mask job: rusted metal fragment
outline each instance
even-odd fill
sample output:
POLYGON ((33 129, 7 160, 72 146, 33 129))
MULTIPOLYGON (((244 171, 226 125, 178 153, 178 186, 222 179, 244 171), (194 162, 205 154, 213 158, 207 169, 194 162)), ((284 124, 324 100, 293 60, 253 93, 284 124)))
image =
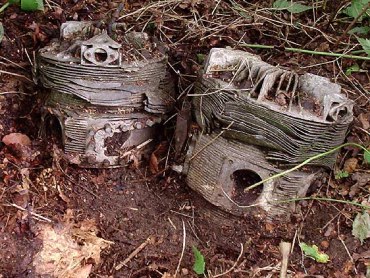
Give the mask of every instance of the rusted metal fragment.
POLYGON ((321 171, 317 169, 312 169, 306 172, 298 171, 288 174, 286 176, 267 182, 260 186, 247 192, 243 192, 245 188, 255 183, 265 179, 282 171, 267 161, 264 154, 259 148, 233 140, 228 140, 215 134, 197 136, 194 140, 194 149, 189 153, 188 158, 185 164, 187 167, 187 182, 190 187, 201 194, 204 198, 213 204, 233 214, 239 215, 243 215, 251 213, 255 214, 258 209, 262 209, 267 212, 270 217, 285 214, 290 210, 293 204, 289 202, 281 202, 294 198, 305 196, 308 188, 316 179, 321 178, 321 171))
POLYGON ((256 188, 245 192, 245 188, 306 160, 314 156, 330 150, 343 142, 349 125, 353 117, 353 103, 342 94, 340 86, 331 82, 326 78, 307 73, 300 75, 293 71, 270 65, 264 62, 257 56, 239 50, 221 49, 212 49, 195 85, 195 96, 192 100, 196 120, 205 135, 195 138, 195 149, 190 148, 188 158, 184 168, 189 186, 197 191, 212 203, 229 212, 239 215, 249 212, 253 212, 255 207, 262 208, 270 217, 287 213, 290 205, 282 201, 304 196, 309 186, 316 180, 320 178, 324 168, 331 168, 335 162, 336 153, 314 160, 301 171, 295 171, 277 179, 271 180, 256 188))
MULTIPOLYGON (((210 132, 227 126, 233 121, 233 125, 224 133, 224 137, 233 138, 246 143, 264 147, 268 153, 267 158, 272 161, 290 164, 297 164, 315 155, 329 150, 342 143, 349 125, 353 117, 352 111, 353 103, 340 93, 341 87, 322 77, 310 74, 299 75, 291 71, 272 66, 245 52, 222 49, 212 49, 204 69, 196 85, 196 93, 198 97, 193 98, 197 123, 206 131, 210 132)), ((311 162, 316 165, 331 167, 335 161, 336 153, 311 162)))
MULTIPOLYGON (((174 103, 173 92, 173 83, 167 71, 167 57, 154 49, 145 50, 131 48, 127 51, 122 45, 112 40, 105 32, 85 40, 80 40, 56 42, 40 50, 38 57, 38 72, 41 83, 46 87, 61 93, 73 94, 88 101, 92 104, 110 106, 128 106, 140 109, 144 108, 153 113, 166 113, 171 109, 174 103), (150 51, 150 57, 146 58, 144 54, 150 51)), ((129 44, 126 48, 133 46, 129 44)))
POLYGON ((157 49, 157 44, 152 42, 147 34, 138 32, 127 33, 118 26, 112 27, 114 40, 107 33, 90 22, 66 22, 61 27, 61 39, 40 50, 37 57, 38 66, 37 70, 38 78, 44 87, 49 89, 45 107, 45 116, 54 115, 60 123, 65 151, 73 155, 74 159, 82 166, 91 167, 113 167, 123 165, 127 159, 128 150, 154 138, 159 123, 166 119, 166 113, 173 109, 174 99, 174 89, 173 82, 167 68, 167 56, 157 49))
POLYGON ((132 147, 137 146, 156 136, 157 125, 163 120, 160 116, 143 112, 139 113, 129 109, 123 109, 112 107, 95 106, 75 97, 65 94, 51 93, 45 103, 48 108, 47 112, 44 116, 52 115, 56 116, 60 124, 63 136, 63 142, 66 153, 73 153, 74 157, 78 156, 80 166, 91 167, 107 167, 124 165, 127 161, 127 153, 132 147))

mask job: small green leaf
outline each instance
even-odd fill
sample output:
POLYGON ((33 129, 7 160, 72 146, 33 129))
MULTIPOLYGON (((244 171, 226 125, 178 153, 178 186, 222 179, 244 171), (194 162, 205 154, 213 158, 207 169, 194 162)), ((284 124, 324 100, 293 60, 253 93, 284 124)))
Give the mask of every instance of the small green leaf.
POLYGON ((360 68, 358 64, 357 63, 348 68, 347 69, 345 73, 348 77, 350 75, 354 72, 359 72, 360 70, 360 68))
POLYGON ((285 0, 276 0, 273 4, 273 8, 280 10, 287 10, 292 13, 301 13, 308 10, 312 9, 312 7, 289 1, 285 0))
POLYGON ((349 177, 349 173, 346 171, 338 171, 335 175, 335 179, 338 180, 340 179, 349 177))
POLYGON ((205 262, 204 257, 198 249, 194 246, 192 246, 192 250, 194 255, 195 261, 193 266, 193 270, 194 270, 196 274, 200 275, 205 273, 205 262))
POLYGON ((301 249, 304 253, 307 256, 315 260, 320 263, 326 263, 329 261, 329 257, 328 255, 324 253, 319 251, 317 246, 315 245, 310 246, 303 242, 299 244, 299 245, 301 249))
MULTIPOLYGON (((346 8, 343 12, 349 16, 353 18, 357 18, 360 13, 361 13, 363 8, 370 2, 370 0, 352 0, 351 5, 346 8)), ((358 21, 362 21, 364 17, 369 17, 369 15, 368 14, 370 9, 358 18, 358 21)))
POLYGON ((2 24, 0 21, 0 44, 4 36, 4 29, 2 24))
POLYGON ((370 31, 370 26, 359 26, 361 27, 356 27, 350 30, 350 31, 347 33, 352 35, 354 34, 365 35, 369 33, 370 31))
POLYGON ((204 62, 206 55, 204 54, 199 54, 201 53, 197 54, 196 54, 198 62, 201 64, 204 62))
POLYGON ((370 149, 366 149, 368 150, 364 151, 364 159, 365 163, 370 164, 370 149))
POLYGON ((363 244, 364 240, 369 237, 370 237, 370 217, 368 213, 366 212, 365 212, 362 214, 358 213, 353 223, 352 230, 352 234, 357 238, 360 240, 361 244, 363 244))
POLYGON ((364 49, 368 56, 370 56, 370 39, 357 38, 358 41, 361 45, 363 49, 364 49))
POLYGON ((34 11, 39 10, 43 11, 44 9, 43 0, 21 0, 21 9, 25 11, 34 11))

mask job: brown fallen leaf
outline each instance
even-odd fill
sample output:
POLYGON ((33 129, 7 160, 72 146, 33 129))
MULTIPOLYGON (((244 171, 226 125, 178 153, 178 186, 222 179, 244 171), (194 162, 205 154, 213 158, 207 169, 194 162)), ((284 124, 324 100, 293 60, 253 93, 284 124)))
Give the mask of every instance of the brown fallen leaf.
POLYGON ((356 169, 358 165, 358 160, 355 158, 350 158, 346 160, 344 164, 343 170, 349 173, 353 173, 356 169))
MULTIPOLYGON (((95 265, 100 263, 100 254, 102 250, 109 247, 113 242, 107 241, 96 236, 97 228, 91 226, 93 221, 86 220, 80 223, 78 228, 73 222, 61 223, 55 226, 44 224, 39 224, 37 238, 42 241, 42 248, 33 258, 33 264, 35 271, 36 277, 53 277, 76 278, 87 278, 91 272, 92 268, 92 264, 85 264, 86 261, 93 261, 95 265), (89 230, 82 230, 86 228, 87 226, 89 230)), ((70 210, 65 218, 70 218, 72 211, 70 210)))
POLYGON ((134 169, 138 169, 140 164, 138 157, 134 154, 131 154, 129 159, 130 159, 131 162, 132 160, 132 165, 134 169))
POLYGON ((367 250, 359 254, 355 253, 353 254, 353 258, 355 261, 359 259, 369 259, 370 257, 370 250, 367 250))
POLYGON ((358 121, 359 120, 361 124, 363 129, 368 130, 369 130, 370 126, 369 119, 370 121, 370 115, 368 114, 361 113, 358 117, 358 121))
POLYGON ((158 160, 155 154, 155 152, 153 152, 150 157, 150 162, 149 167, 152 174, 155 174, 159 172, 159 165, 158 160))
POLYGON ((349 195, 351 198, 357 194, 360 190, 360 189, 370 183, 370 174, 366 173, 361 173, 357 172, 351 176, 352 180, 357 182, 355 184, 351 186, 350 190, 349 195))
POLYGON ((92 264, 88 264, 84 266, 79 269, 73 274, 75 277, 88 278, 90 273, 91 273, 92 268, 92 264))
POLYGON ((4 136, 2 140, 2 141, 5 145, 18 144, 23 146, 27 146, 31 145, 31 141, 29 137, 27 135, 20 133, 11 133, 9 134, 4 136))
POLYGON ((184 101, 183 107, 181 111, 180 110, 177 116, 177 117, 175 133, 175 147, 176 155, 180 155, 181 152, 188 137, 188 135, 191 119, 191 105, 188 101, 184 101))

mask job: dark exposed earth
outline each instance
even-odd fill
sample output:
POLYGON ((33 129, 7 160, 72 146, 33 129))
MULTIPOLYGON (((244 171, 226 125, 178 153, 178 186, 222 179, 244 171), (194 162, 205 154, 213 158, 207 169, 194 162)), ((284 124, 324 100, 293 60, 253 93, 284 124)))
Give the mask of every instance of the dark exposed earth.
MULTIPOLYGON (((205 258, 207 277, 279 277, 281 258, 279 247, 281 241, 291 242, 293 246, 288 266, 288 277, 369 277, 370 257, 370 241, 365 239, 363 244, 352 235, 352 226, 356 215, 370 207, 370 168, 365 162, 361 150, 351 147, 343 148, 330 175, 309 189, 308 196, 321 197, 347 201, 347 203, 311 200, 298 201, 287 221, 280 219, 267 220, 263 215, 238 218, 227 214, 214 207, 186 185, 185 177, 171 170, 169 166, 182 164, 185 152, 176 155, 173 140, 176 117, 166 123, 158 140, 155 163, 149 156, 139 163, 132 163, 123 168, 109 169, 86 169, 69 163, 64 153, 58 128, 50 122, 45 134, 40 133, 43 96, 47 91, 33 82, 32 69, 35 52, 59 36, 59 26, 67 20, 100 20, 126 23, 128 29, 147 32, 168 45, 169 64, 176 84, 178 100, 172 115, 179 113, 187 94, 193 93, 193 84, 204 57, 212 47, 233 47, 257 54, 268 63, 293 69, 300 73, 309 72, 327 77, 342 86, 342 91, 355 102, 354 117, 345 142, 355 142, 368 148, 370 144, 370 86, 369 61, 285 52, 282 47, 294 47, 319 51, 340 53, 359 48, 355 37, 345 32, 352 20, 341 13, 339 8, 348 5, 348 1, 325 1, 310 11, 298 14, 270 10, 273 1, 198 1, 194 0, 136 1, 57 0, 45 2, 45 12, 23 12, 16 6, 8 7, 0 16, 5 32, 0 49, 0 136, 3 141, 0 145, 0 277, 102 277, 198 277, 193 269, 194 257, 192 246, 196 246, 205 258), (328 263, 320 263, 303 255, 298 242, 316 245, 331 258, 328 263), (39 257, 48 239, 50 243, 48 256, 55 256, 53 263, 47 264, 39 257), (19 133, 17 144, 8 144, 2 139, 10 133, 19 133), (275 49, 248 48, 242 44, 276 45, 275 49), (346 75, 345 70, 357 63, 362 70, 346 75), (68 271, 77 260, 78 268, 74 274, 68 271), (347 177, 334 177, 341 171, 349 172, 347 177), (65 254, 57 258, 56 251, 66 248, 65 254), (75 254, 74 259, 67 260, 68 255, 75 254), (349 202, 360 204, 366 207, 355 206, 349 202)), ((361 25, 370 24, 367 17, 361 25)))

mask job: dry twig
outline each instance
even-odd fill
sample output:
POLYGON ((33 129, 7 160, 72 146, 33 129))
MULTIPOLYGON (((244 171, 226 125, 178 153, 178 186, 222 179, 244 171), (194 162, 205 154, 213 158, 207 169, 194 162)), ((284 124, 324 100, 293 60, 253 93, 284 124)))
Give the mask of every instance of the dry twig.
POLYGON ((244 253, 244 248, 242 243, 240 244, 241 246, 241 250, 239 255, 237 259, 231 268, 224 272, 213 276, 213 278, 220 277, 225 275, 229 273, 233 270, 235 269, 235 268, 238 264, 240 259, 244 253))
POLYGON ((175 273, 174 277, 176 278, 180 268, 184 253, 185 253, 186 241, 186 229, 184 221, 182 219, 183 229, 183 242, 182 251, 180 257, 175 273))
POLYGON ((4 204, 2 205, 7 206, 11 206, 23 211, 28 211, 33 217, 34 218, 38 220, 40 220, 50 223, 54 222, 48 218, 45 217, 41 215, 34 212, 28 210, 17 205, 13 203, 8 205, 4 204))
POLYGON ((120 270, 123 266, 127 266, 128 261, 129 262, 139 253, 149 244, 153 244, 155 239, 153 236, 149 236, 146 240, 133 251, 126 259, 118 264, 115 268, 115 270, 120 270))
POLYGON ((289 242, 281 242, 279 245, 279 249, 282 256, 282 259, 280 273, 280 278, 286 278, 287 276, 287 272, 289 256, 291 247, 291 243, 289 242))

